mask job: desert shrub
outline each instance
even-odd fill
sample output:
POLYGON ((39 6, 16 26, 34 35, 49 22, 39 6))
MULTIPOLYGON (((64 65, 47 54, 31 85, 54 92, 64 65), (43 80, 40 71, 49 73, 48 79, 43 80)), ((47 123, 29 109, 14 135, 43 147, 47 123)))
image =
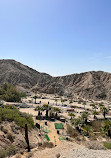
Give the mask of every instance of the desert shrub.
POLYGON ((47 105, 49 104, 44 104, 42 107, 43 112, 45 110, 51 110, 51 106, 47 105))
POLYGON ((25 124, 27 124, 29 128, 33 128, 34 126, 34 122, 31 115, 24 113, 19 112, 19 110, 14 107, 12 109, 12 106, 8 106, 10 105, 6 106, 0 107, 0 115, 1 121, 8 121, 12 122, 13 121, 19 126, 23 128, 24 128, 25 124))
POLYGON ((51 106, 47 105, 49 104, 45 104, 41 106, 37 106, 35 109, 35 111, 39 111, 39 110, 43 111, 47 110, 51 110, 51 106))
POLYGON ((81 101, 78 101, 78 104, 81 104, 81 101))
POLYGON ((29 103, 32 103, 32 100, 29 100, 29 103))
POLYGON ((60 153, 58 153, 57 155, 56 153, 56 158, 60 158, 60 153))
POLYGON ((103 123, 103 121, 93 121, 92 123, 92 127, 94 132, 99 132, 101 127, 102 127, 103 123))
POLYGON ((84 124, 84 126, 82 127, 84 135, 89 136, 90 136, 93 131, 92 130, 91 126, 84 124))
POLYGON ((91 134, 93 135, 90 135, 90 141, 96 141, 98 137, 98 136, 95 135, 95 134, 91 134))
POLYGON ((30 158, 33 157, 33 153, 32 152, 30 153, 26 156, 26 158, 30 158))
POLYGON ((86 102, 84 100, 83 105, 86 105, 86 102))
POLYGON ((19 112, 19 116, 22 118, 25 118, 26 120, 26 122, 29 128, 34 128, 34 122, 32 118, 32 115, 26 114, 28 113, 23 113, 19 112))
POLYGON ((4 127, 4 126, 1 126, 1 131, 5 133, 6 135, 8 132, 9 131, 5 128, 4 127))
POLYGON ((5 158, 7 154, 8 153, 4 150, 1 150, 0 153, 0 158, 5 158))
POLYGON ((42 110, 41 106, 37 106, 35 109, 35 111, 37 111, 42 110))
POLYGON ((21 154, 18 154, 14 157, 17 158, 21 158, 22 157, 21 154))
POLYGON ((74 102, 72 101, 71 99, 69 102, 70 104, 74 102))
POLYGON ((103 144, 105 148, 110 149, 111 149, 111 142, 104 142, 104 144, 103 144))
POLYGON ((104 146, 99 142, 95 141, 89 141, 85 143, 85 145, 88 149, 99 150, 103 150, 104 149, 105 150, 104 146))
POLYGON ((11 146, 5 150, 1 150, 0 153, 0 158, 3 158, 8 157, 12 155, 16 154, 17 150, 14 146, 11 146))
POLYGON ((68 100, 66 99, 61 99, 61 102, 66 102, 68 100))
POLYGON ((27 118, 21 117, 16 117, 14 120, 17 125, 23 128, 25 127, 25 124, 27 124, 30 129, 32 126, 29 122, 28 124, 28 121, 25 119, 27 118))
POLYGON ((7 150, 7 155, 10 156, 16 154, 17 150, 14 146, 10 146, 7 150))
POLYGON ((8 139, 12 142, 14 142, 14 137, 11 133, 7 133, 7 139, 8 139))
POLYGON ((82 136, 77 136, 76 139, 78 142, 81 142, 83 138, 80 137, 82 136))
POLYGON ((6 101, 9 102, 20 102, 21 101, 21 97, 24 97, 26 95, 24 93, 20 93, 14 86, 8 83, 4 83, 6 84, 3 84, 1 89, 0 90, 0 97, 1 99, 6 101))
POLYGON ((69 125, 67 125, 67 135, 68 133, 71 137, 75 137, 74 138, 78 136, 78 132, 75 130, 77 129, 75 129, 69 125))
POLYGON ((51 142, 44 142, 42 145, 42 147, 47 148, 45 147, 49 148, 53 148, 54 146, 55 145, 51 142))
POLYGON ((59 112, 60 114, 61 110, 62 109, 55 107, 53 108, 54 112, 59 112))

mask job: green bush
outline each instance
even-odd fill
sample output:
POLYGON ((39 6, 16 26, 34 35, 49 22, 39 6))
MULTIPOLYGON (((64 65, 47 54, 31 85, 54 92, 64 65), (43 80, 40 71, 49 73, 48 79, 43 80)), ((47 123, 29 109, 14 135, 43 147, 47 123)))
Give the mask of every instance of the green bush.
POLYGON ((71 99, 69 102, 70 104, 74 102, 72 101, 71 99))
POLYGON ((25 124, 27 124, 29 128, 33 128, 34 126, 34 122, 32 116, 28 114, 19 112, 19 110, 14 107, 13 107, 9 105, 7 106, 0 107, 0 121, 2 122, 3 121, 7 121, 12 122, 13 121, 19 126, 23 128, 25 127, 25 124))
POLYGON ((10 146, 9 148, 5 150, 1 150, 0 153, 0 158, 3 158, 8 157, 12 155, 16 154, 17 151, 15 147, 14 146, 10 146))
POLYGON ((111 142, 104 142, 104 147, 108 149, 111 149, 111 142))
POLYGON ((27 96, 23 93, 20 93, 14 86, 8 83, 4 83, 6 84, 3 84, 1 89, 0 90, 0 97, 1 99, 6 101, 9 102, 20 102, 21 101, 21 97, 27 96))
POLYGON ((53 108, 54 112, 59 112, 60 114, 61 110, 62 109, 55 107, 53 108))
POLYGON ((0 153, 0 158, 4 158, 8 155, 7 154, 6 150, 1 150, 0 153))

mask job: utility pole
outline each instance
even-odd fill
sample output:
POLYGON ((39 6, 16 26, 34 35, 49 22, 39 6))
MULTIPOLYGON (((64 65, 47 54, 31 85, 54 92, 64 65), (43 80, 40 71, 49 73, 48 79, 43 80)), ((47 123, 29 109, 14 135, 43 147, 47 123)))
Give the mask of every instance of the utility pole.
POLYGON ((25 126, 25 138, 27 145, 28 152, 30 152, 30 148, 28 135, 28 128, 26 123, 25 126))

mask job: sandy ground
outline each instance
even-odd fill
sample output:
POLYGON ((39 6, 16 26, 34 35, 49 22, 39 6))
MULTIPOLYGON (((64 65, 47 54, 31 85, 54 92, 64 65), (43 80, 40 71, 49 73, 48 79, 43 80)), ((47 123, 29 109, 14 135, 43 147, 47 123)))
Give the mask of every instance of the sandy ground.
MULTIPOLYGON (((55 142, 56 140, 56 145, 60 144, 61 142, 58 138, 61 136, 57 134, 57 130, 55 128, 55 123, 62 123, 60 121, 50 122, 52 121, 47 121, 48 125, 49 126, 45 126, 45 121, 43 120, 36 120, 35 117, 35 115, 36 117, 38 112, 33 109, 27 108, 28 109, 24 108, 26 109, 22 108, 20 110, 21 112, 25 112, 34 116, 33 119, 34 119, 34 123, 39 123, 40 125, 40 126, 44 127, 44 128, 49 130, 50 132, 49 131, 48 136, 49 136, 51 143, 52 141, 55 146, 55 142)), ((60 130, 60 133, 62 137, 65 132, 66 126, 66 125, 67 124, 63 123, 65 129, 64 130, 60 130)), ((45 113, 44 111, 43 115, 45 113)))
MULTIPOLYGON (((60 158, 111 158, 111 151, 109 150, 95 150, 89 149, 82 145, 80 145, 75 142, 69 142, 63 141, 61 144, 53 148, 49 149, 50 148, 46 148, 43 150, 41 150, 37 148, 32 150, 32 152, 28 154, 29 153, 26 153, 19 158, 26 158, 30 157, 35 158, 57 158, 57 154, 58 156, 59 154, 60 158)), ((12 158, 16 158, 14 155, 12 158)))

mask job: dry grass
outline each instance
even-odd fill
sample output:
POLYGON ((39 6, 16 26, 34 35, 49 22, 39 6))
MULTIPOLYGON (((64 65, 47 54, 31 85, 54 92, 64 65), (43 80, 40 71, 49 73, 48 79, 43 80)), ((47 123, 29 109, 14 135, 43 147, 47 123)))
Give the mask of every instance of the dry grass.
POLYGON ((23 156, 20 154, 18 154, 14 157, 17 158, 21 158, 23 156))
POLYGON ((45 147, 49 148, 53 148, 54 146, 55 145, 51 142, 44 142, 42 145, 43 148, 47 148, 45 147))
POLYGON ((2 132, 4 132, 5 135, 6 133, 7 135, 8 131, 5 127, 1 125, 1 128, 0 128, 2 132))
POLYGON ((99 150, 105 150, 105 148, 100 142, 94 141, 88 141, 90 142, 86 142, 85 145, 88 149, 99 150))
POLYGON ((8 139, 13 143, 14 142, 14 138, 12 134, 11 133, 7 133, 7 139, 8 139))
POLYGON ((92 127, 94 132, 100 132, 100 128, 104 125, 104 121, 93 121, 92 123, 92 127))
POLYGON ((73 137, 74 138, 78 136, 78 132, 73 128, 69 125, 67 125, 67 134, 71 136, 69 137, 73 137))
POLYGON ((25 157, 28 158, 32 158, 33 157, 33 153, 32 152, 30 153, 25 157))
POLYGON ((60 158, 60 153, 58 153, 57 155, 56 153, 56 158, 60 158))

